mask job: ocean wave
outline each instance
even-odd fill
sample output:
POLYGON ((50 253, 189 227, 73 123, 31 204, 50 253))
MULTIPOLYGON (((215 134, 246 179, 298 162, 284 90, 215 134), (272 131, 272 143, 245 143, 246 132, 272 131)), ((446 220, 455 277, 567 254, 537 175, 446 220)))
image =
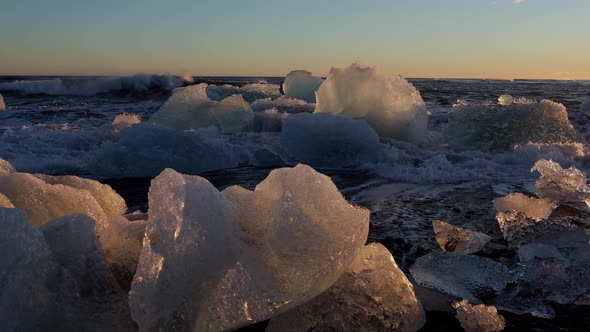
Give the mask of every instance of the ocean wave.
POLYGON ((91 96, 100 94, 117 93, 132 93, 154 91, 168 91, 192 82, 192 78, 169 75, 161 75, 137 74, 137 75, 125 77, 105 77, 83 78, 57 78, 45 80, 20 80, 0 83, 0 91, 5 92, 13 92, 32 95, 56 95, 91 96))

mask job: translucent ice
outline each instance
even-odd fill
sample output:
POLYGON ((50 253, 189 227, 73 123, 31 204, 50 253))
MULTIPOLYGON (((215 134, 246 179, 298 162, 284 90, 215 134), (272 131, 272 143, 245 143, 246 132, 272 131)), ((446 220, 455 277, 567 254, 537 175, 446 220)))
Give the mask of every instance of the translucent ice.
POLYGON ((73 291, 68 283, 69 279, 55 259, 41 232, 33 226, 27 222, 27 216, 23 210, 0 208, 0 251, 5 254, 0 257, 0 317, 3 331, 55 330, 67 316, 67 311, 63 307, 73 295, 73 291))
POLYGON ((130 127, 133 125, 141 122, 141 118, 140 115, 136 114, 130 114, 124 113, 116 116, 112 123, 113 128, 114 128, 119 131, 124 129, 125 128, 130 127))
POLYGON ((286 113, 312 113, 315 109, 315 103, 308 103, 302 100, 282 96, 276 99, 269 99, 271 98, 255 100, 251 105, 251 106, 254 111, 263 111, 269 109, 275 109, 281 112, 286 113))
POLYGON ((176 89, 173 94, 156 113, 151 116, 150 121, 167 127, 181 130, 185 130, 203 128, 211 126, 217 126, 223 132, 229 133, 238 132, 250 125, 254 115, 249 105, 241 95, 232 95, 218 102, 209 99, 206 92, 207 84, 198 84, 176 89))
POLYGON ((449 118, 448 124, 444 131, 445 136, 450 146, 457 148, 473 148, 483 150, 505 150, 514 144, 531 142, 538 143, 559 143, 575 141, 579 138, 569 119, 564 105, 547 100, 538 102, 522 103, 510 103, 506 105, 490 104, 476 104, 462 103, 454 106, 449 118))
POLYGON ((325 82, 320 87, 316 95, 317 101, 316 112, 327 112, 341 114, 365 120, 371 125, 380 136, 389 137, 414 142, 422 142, 428 123, 428 113, 424 102, 417 89, 405 79, 399 76, 389 77, 378 73, 374 67, 362 67, 358 64, 354 64, 344 69, 333 68, 325 82))
POLYGON ((375 160, 378 153, 382 148, 376 133, 365 121, 355 120, 346 116, 324 113, 317 114, 301 114, 291 115, 285 119, 280 137, 281 144, 289 156, 298 161, 321 167, 344 167, 357 165, 375 160))
POLYGON ((445 252, 433 252, 425 256, 420 257, 416 260, 415 264, 410 267, 410 272, 419 285, 423 287, 435 290, 439 292, 457 297, 462 299, 466 299, 473 303, 479 303, 483 300, 491 298, 497 295, 506 287, 508 276, 508 269, 503 265, 490 259, 477 256, 445 252))
POLYGON ((479 252, 492 238, 482 233, 455 226, 439 220, 434 220, 432 224, 436 239, 442 250, 452 252, 467 254, 479 252))
POLYGON ((494 200, 494 206, 498 212, 508 212, 512 211, 517 212, 524 213, 527 217, 537 221, 543 220, 548 218, 557 206, 556 202, 554 200, 547 198, 540 198, 529 197, 520 193, 513 193, 504 197, 498 198, 494 200))
POLYGON ((420 303, 414 293, 414 288, 404 274, 398 267, 388 250, 380 244, 371 244, 362 248, 353 262, 333 286, 320 295, 308 302, 297 307, 290 311, 272 318, 266 330, 267 332, 274 331, 416 331, 421 328, 425 321, 425 317, 420 303))
POLYGON ((456 316, 465 332, 496 332, 503 331, 505 327, 505 321, 494 306, 487 306, 483 304, 475 305, 471 305, 466 299, 453 304, 453 306, 456 310, 456 316))
POLYGON ((283 91, 288 98, 293 98, 303 100, 309 103, 315 103, 316 99, 316 92, 320 87, 323 81, 321 77, 316 77, 311 74, 313 73, 303 70, 290 71, 286 77, 283 84, 283 91))
POLYGON ((105 262, 102 248, 95 231, 95 221, 86 215, 78 214, 74 214, 55 219, 44 225, 40 229, 53 254, 61 266, 67 269, 70 274, 75 281, 82 296, 103 294, 111 289, 110 274, 105 262))
POLYGON ((141 330, 166 329, 226 330, 263 320, 301 304, 318 295, 331 286, 354 258, 366 240, 369 214, 367 210, 356 208, 347 203, 329 178, 316 172, 308 166, 299 165, 291 169, 287 168, 275 170, 252 191, 237 187, 231 187, 220 193, 206 180, 197 176, 185 176, 168 169, 152 181, 149 194, 149 219, 143 246, 130 294, 130 304, 133 317, 141 330))
POLYGON ((107 185, 102 184, 96 181, 72 176, 59 176, 37 175, 16 172, 8 174, 0 174, 0 193, 4 194, 14 206, 27 212, 28 218, 33 225, 40 226, 55 218, 71 214, 79 213, 86 214, 96 220, 96 228, 99 233, 105 229, 111 217, 122 214, 127 210, 124 200, 107 185))
POLYGON ((542 159, 537 162, 532 169, 532 171, 537 171, 542 174, 535 184, 537 195, 540 197, 551 199, 561 204, 570 204, 577 205, 581 202, 588 204, 590 201, 590 188, 586 185, 587 180, 584 174, 573 166, 567 169, 563 169, 559 164, 552 161, 542 159))

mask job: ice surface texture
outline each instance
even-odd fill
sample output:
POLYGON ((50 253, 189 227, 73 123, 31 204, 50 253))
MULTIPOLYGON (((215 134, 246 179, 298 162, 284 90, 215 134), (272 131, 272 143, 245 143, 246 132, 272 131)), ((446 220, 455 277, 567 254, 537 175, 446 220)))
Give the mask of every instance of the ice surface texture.
POLYGON ((275 170, 252 191, 233 186, 221 193, 203 178, 179 174, 169 169, 153 180, 149 194, 149 217, 144 244, 130 294, 130 304, 133 317, 141 330, 168 329, 226 330, 266 319, 303 303, 320 294, 332 285, 349 265, 365 242, 368 231, 369 212, 347 203, 329 178, 316 172, 308 166, 300 165, 295 167, 275 170))
POLYGON ((538 197, 548 198, 563 204, 568 204, 579 205, 579 203, 585 203, 590 200, 590 189, 587 185, 587 180, 585 174, 573 166, 565 170, 557 163, 550 160, 541 159, 535 164, 532 170, 537 171, 541 174, 535 185, 536 190, 538 197))
POLYGON ((439 220, 434 220, 432 224, 436 239, 440 246, 445 251, 469 254, 479 252, 491 239, 491 237, 485 234, 475 231, 455 226, 452 225, 439 220))
POLYGON ((505 150, 514 144, 531 142, 538 143, 558 143, 576 141, 578 137, 575 129, 569 121, 565 106, 548 100, 538 102, 522 103, 509 103, 505 105, 489 104, 470 104, 465 102, 454 106, 453 110, 450 114, 448 126, 443 130, 450 147, 465 149, 494 150, 505 150))
POLYGON ((354 64, 344 69, 333 68, 328 77, 320 87, 316 95, 317 101, 316 112, 327 112, 341 114, 360 119, 366 120, 380 136, 394 138, 414 142, 422 142, 428 123, 428 113, 424 102, 417 89, 401 76, 388 77, 381 74, 373 67, 362 67, 358 64, 354 64))
POLYGON ((501 264, 489 259, 476 256, 445 252, 433 252, 417 259, 414 265, 410 266, 410 272, 419 285, 423 287, 435 290, 439 292, 457 297, 461 299, 466 299, 473 303, 481 303, 481 301, 491 298, 497 295, 506 287, 508 275, 508 271, 506 267, 501 264))
POLYGON ((211 126, 215 126, 225 133, 233 133, 238 132, 251 124, 254 115, 248 103, 238 94, 230 96, 218 102, 209 99, 206 92, 207 84, 198 84, 176 89, 173 94, 155 114, 150 119, 151 122, 175 129, 183 130, 205 128, 211 126))
POLYGON ((315 103, 316 99, 316 92, 320 87, 323 81, 321 77, 316 77, 311 74, 313 73, 303 70, 290 71, 286 77, 283 84, 283 90, 286 97, 303 100, 309 103, 315 103))
POLYGON ((494 306, 487 306, 482 304, 476 305, 471 305, 466 299, 453 304, 453 306, 456 310, 456 318, 460 321, 461 325, 466 332, 496 332, 503 331, 505 327, 505 321, 494 306))
POLYGON ((289 155, 295 160, 315 166, 326 167, 338 167, 357 166, 367 162, 374 161, 383 149, 375 132, 367 123, 361 120, 355 120, 349 117, 335 114, 321 113, 314 114, 299 114, 289 116, 285 119, 280 137, 282 146, 289 155))
POLYGON ((123 199, 107 185, 103 185, 97 181, 71 176, 51 176, 47 175, 12 172, 4 174, 0 173, 0 192, 16 207, 25 210, 32 225, 40 226, 55 218, 76 213, 83 213, 93 218, 96 222, 96 228, 98 233, 104 230, 113 216, 120 215, 126 212, 127 208, 123 199))
POLYGON ((335 284, 323 293, 310 301, 288 312, 272 318, 266 331, 408 331, 416 331, 425 323, 425 317, 420 303, 414 293, 413 286, 398 267, 388 250, 380 244, 375 243, 363 247, 356 258, 335 284))

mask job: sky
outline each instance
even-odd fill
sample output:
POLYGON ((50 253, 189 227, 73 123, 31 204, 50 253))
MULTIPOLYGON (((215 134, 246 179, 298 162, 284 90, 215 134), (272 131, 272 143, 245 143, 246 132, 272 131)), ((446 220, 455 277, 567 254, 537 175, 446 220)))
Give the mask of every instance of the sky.
POLYGON ((0 0, 0 75, 127 75, 138 73, 190 74, 200 76, 283 76, 294 69, 307 69, 317 75, 326 76, 331 67, 343 67, 355 62, 377 66, 381 72, 413 77, 452 78, 473 78, 590 79, 590 0, 289 0, 193 0, 189 1, 161 0, 92 1, 86 0, 0 0))

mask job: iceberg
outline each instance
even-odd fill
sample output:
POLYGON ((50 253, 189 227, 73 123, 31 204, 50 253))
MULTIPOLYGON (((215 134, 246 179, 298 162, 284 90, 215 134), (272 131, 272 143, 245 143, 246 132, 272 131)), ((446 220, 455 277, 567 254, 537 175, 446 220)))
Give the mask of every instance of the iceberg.
POLYGON ((548 100, 543 100, 539 102, 531 101, 526 103, 484 104, 472 104, 465 102, 455 105, 449 116, 449 122, 443 132, 449 145, 454 148, 463 149, 496 150, 506 150, 515 144, 531 142, 536 143, 564 143, 578 141, 578 135, 569 120, 566 108, 561 104, 548 100))
POLYGON ((362 67, 356 63, 344 69, 333 68, 328 77, 320 87, 316 94, 316 113, 326 112, 346 115, 354 118, 366 120, 380 136, 393 138, 413 142, 421 142, 424 137, 428 123, 428 112, 425 104, 418 90, 406 80, 400 76, 389 77, 381 74, 373 67, 362 67))
POLYGON ((436 239, 443 251, 454 252, 465 254, 472 254, 481 251, 486 244, 491 240, 491 237, 485 234, 467 229, 455 226, 439 220, 434 220, 432 224, 436 239))
POLYGON ((398 266, 389 252, 383 245, 374 243, 363 247, 353 262, 332 287, 310 301, 271 319, 266 331, 361 331, 365 330, 376 331, 418 331, 425 322, 425 316, 421 305, 414 293, 413 286, 398 266))
POLYGON ((467 332, 498 332, 503 331, 506 326, 505 320, 498 312, 495 306, 487 306, 483 304, 475 305, 471 305, 466 299, 453 304, 453 306, 456 310, 456 316, 460 323, 462 328, 467 332))
POLYGON ((366 122, 341 115, 325 113, 299 114, 288 116, 284 121, 280 139, 281 145, 288 155, 297 161, 309 164, 316 167, 333 167, 340 168, 350 166, 357 166, 367 162, 375 161, 379 153, 383 148, 376 133, 366 122))
POLYGON ((179 130, 191 130, 215 126, 225 133, 233 133, 241 131, 250 125, 254 116, 251 108, 241 95, 237 94, 228 97, 218 102, 209 99, 206 92, 207 84, 204 83, 175 89, 173 94, 155 114, 153 114, 149 121, 163 126, 179 130))
POLYGON ((287 74, 282 87, 286 97, 303 100, 309 103, 315 103, 316 99, 316 92, 320 87, 323 82, 323 78, 313 76, 311 72, 303 70, 294 70, 287 74))
POLYGON ((469 302, 478 304, 485 300, 492 298, 498 295, 505 289, 508 279, 508 269, 503 265, 490 259, 477 256, 446 252, 434 252, 418 258, 414 264, 409 268, 412 276, 420 286, 462 299, 467 299, 469 302))
POLYGON ((182 175, 168 168, 153 180, 149 193, 149 215, 143 246, 131 288, 129 301, 133 319, 137 322, 141 331, 160 329, 187 329, 203 331, 216 331, 232 329, 266 319, 304 303, 325 291, 336 281, 360 251, 367 238, 369 214, 367 210, 355 207, 346 202, 329 177, 322 175, 305 165, 299 165, 293 168, 276 169, 252 191, 236 186, 228 188, 221 193, 206 180, 197 176, 182 175))

